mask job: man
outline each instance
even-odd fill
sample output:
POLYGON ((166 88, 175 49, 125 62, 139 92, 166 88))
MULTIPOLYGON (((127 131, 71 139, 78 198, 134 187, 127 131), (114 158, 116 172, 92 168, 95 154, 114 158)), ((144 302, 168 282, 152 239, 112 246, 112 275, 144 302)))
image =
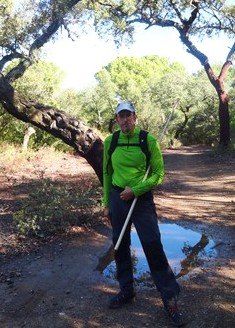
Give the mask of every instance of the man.
POLYGON ((117 107, 115 112, 116 116, 116 120, 120 128, 120 132, 117 146, 109 159, 109 151, 113 135, 109 135, 104 142, 104 158, 103 167, 104 189, 104 214, 109 217, 111 222, 113 235, 112 237, 114 246, 116 244, 134 198, 138 197, 136 204, 120 245, 114 256, 117 270, 117 278, 120 288, 120 292, 110 300, 109 308, 116 309, 134 300, 135 296, 130 246, 131 242, 130 237, 132 223, 134 224, 143 248, 150 270, 152 277, 157 288, 161 295, 164 307, 172 321, 173 324, 179 327, 184 325, 183 318, 177 307, 177 300, 180 290, 179 286, 170 267, 162 246, 160 233, 157 221, 157 216, 153 199, 152 188, 162 183, 164 175, 164 164, 160 148, 155 137, 148 132, 147 139, 148 148, 151 155, 149 161, 151 172, 145 181, 143 181, 146 170, 146 156, 139 145, 139 137, 140 129, 135 126, 137 117, 134 106, 129 102, 122 102, 117 107))

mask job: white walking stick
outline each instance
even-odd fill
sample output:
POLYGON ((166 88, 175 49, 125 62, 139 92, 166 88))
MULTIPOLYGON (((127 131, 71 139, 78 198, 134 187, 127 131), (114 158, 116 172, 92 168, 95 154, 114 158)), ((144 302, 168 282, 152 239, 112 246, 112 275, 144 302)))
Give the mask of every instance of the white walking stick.
MULTIPOLYGON (((127 226, 128 224, 134 209, 136 203, 138 198, 136 197, 135 197, 130 208, 127 216, 120 234, 116 244, 114 248, 114 250, 118 250, 127 226)), ((178 98, 169 117, 164 127, 159 139, 160 143, 161 143, 162 140, 166 130, 173 115, 173 113, 179 101, 179 99, 178 98)), ((144 182, 147 178, 150 170, 150 164, 147 169, 144 177, 143 180, 144 182)))

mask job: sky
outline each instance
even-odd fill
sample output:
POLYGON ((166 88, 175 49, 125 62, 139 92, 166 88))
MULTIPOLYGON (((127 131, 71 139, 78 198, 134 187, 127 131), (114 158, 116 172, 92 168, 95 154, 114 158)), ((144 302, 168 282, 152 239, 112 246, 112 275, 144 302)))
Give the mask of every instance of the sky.
MULTIPOLYGON (((45 56, 45 60, 55 63, 61 69, 66 73, 65 78, 62 84, 62 88, 71 88, 78 91, 95 84, 94 74, 119 56, 125 56, 142 57, 146 55, 156 55, 166 57, 172 62, 181 62, 190 73, 195 72, 202 68, 198 60, 193 56, 187 53, 179 38, 178 33, 173 29, 162 28, 154 26, 145 31, 143 25, 139 24, 136 31, 134 44, 128 46, 123 46, 118 50, 113 41, 106 42, 106 41, 99 39, 97 35, 92 28, 85 34, 80 37, 75 41, 69 39, 64 37, 54 43, 48 43, 44 48, 45 56)), ((211 39, 206 38, 204 42, 198 41, 194 43, 197 48, 207 56, 211 65, 220 62, 224 62, 231 46, 233 42, 224 37, 216 37, 211 39)))

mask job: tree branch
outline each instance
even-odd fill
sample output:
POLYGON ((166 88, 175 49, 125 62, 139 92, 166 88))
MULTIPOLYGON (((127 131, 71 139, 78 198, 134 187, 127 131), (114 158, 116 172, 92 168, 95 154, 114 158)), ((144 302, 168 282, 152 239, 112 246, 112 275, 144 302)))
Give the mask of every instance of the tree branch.
MULTIPOLYGON (((36 39, 32 44, 30 48, 28 57, 24 57, 24 60, 21 62, 9 72, 6 76, 6 78, 8 82, 12 82, 22 76, 26 70, 34 61, 34 53, 39 49, 44 46, 44 44, 48 42, 50 39, 58 30, 63 24, 63 19, 65 15, 65 12, 62 16, 60 11, 56 13, 55 17, 52 22, 47 28, 45 32, 36 39)), ((64 5, 64 11, 69 12, 75 5, 81 1, 82 0, 69 0, 64 5)))
POLYGON ((86 159, 93 168, 102 184, 102 156, 103 142, 95 132, 84 124, 81 120, 71 117, 66 113, 52 107, 30 101, 18 95, 11 85, 7 82, 3 75, 0 72, 0 96, 1 102, 5 110, 12 115, 23 122, 30 123, 44 131, 45 131, 60 139, 67 144, 75 149, 79 155, 86 159))
POLYGON ((226 60, 231 62, 231 64, 232 64, 235 58, 235 41, 232 47, 229 52, 226 60))
POLYGON ((19 58, 23 58, 23 55, 17 52, 13 52, 13 53, 3 56, 3 57, 0 61, 0 70, 1 72, 6 64, 7 63, 15 59, 19 58))

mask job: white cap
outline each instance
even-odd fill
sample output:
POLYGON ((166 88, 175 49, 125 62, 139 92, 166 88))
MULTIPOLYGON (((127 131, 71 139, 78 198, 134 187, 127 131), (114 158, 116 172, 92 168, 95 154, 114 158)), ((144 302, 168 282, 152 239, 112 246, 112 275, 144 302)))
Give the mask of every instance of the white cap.
POLYGON ((119 103, 115 111, 116 115, 117 114, 122 111, 125 110, 129 111, 134 113, 135 111, 135 109, 132 103, 128 101, 120 103, 119 103))

